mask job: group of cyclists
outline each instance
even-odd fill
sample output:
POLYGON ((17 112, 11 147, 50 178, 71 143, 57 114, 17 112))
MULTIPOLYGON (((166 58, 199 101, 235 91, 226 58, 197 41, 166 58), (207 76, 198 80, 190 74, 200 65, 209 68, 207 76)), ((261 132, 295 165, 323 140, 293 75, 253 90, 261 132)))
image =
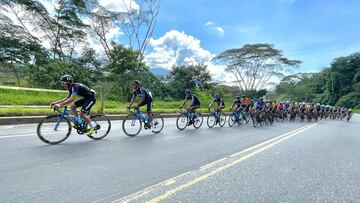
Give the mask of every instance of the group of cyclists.
MULTIPOLYGON (((294 121, 298 116, 302 122, 306 119, 309 121, 314 120, 331 118, 334 119, 338 118, 350 120, 352 113, 351 109, 341 107, 301 102, 290 102, 264 101, 263 98, 255 98, 251 100, 245 96, 237 96, 229 109, 232 113, 229 119, 242 119, 251 118, 253 122, 273 123, 274 120, 287 120, 294 121), (235 114, 238 118, 233 118, 235 114)), ((75 83, 72 76, 68 75, 65 75, 60 78, 60 81, 66 90, 68 90, 68 94, 64 99, 53 102, 49 105, 55 109, 63 107, 73 102, 74 102, 71 107, 71 112, 74 117, 79 117, 79 121, 75 119, 75 122, 81 122, 80 116, 86 123, 87 121, 89 128, 86 134, 90 135, 94 132, 94 128, 87 114, 89 112, 96 102, 96 92, 92 89, 81 83, 75 83), (75 109, 81 107, 79 115, 75 109), (75 101, 76 96, 82 96, 79 100, 75 101)), ((144 127, 149 128, 151 127, 154 116, 152 112, 153 100, 151 92, 147 89, 141 86, 141 82, 137 80, 132 82, 133 91, 133 95, 130 102, 126 108, 131 108, 138 109, 142 106, 147 106, 146 112, 149 118, 144 127), (133 105, 137 97, 140 97, 140 101, 135 105, 133 105)), ((185 99, 180 108, 183 108, 188 101, 191 101, 187 109, 188 112, 195 112, 201 105, 200 99, 189 88, 185 92, 185 99)), ((208 106, 209 111, 214 104, 216 104, 215 112, 221 113, 225 107, 225 103, 219 93, 215 93, 213 99, 208 106)), ((188 125, 192 125, 194 121, 194 117, 189 121, 188 125)), ((219 120, 215 122, 220 122, 219 120)))

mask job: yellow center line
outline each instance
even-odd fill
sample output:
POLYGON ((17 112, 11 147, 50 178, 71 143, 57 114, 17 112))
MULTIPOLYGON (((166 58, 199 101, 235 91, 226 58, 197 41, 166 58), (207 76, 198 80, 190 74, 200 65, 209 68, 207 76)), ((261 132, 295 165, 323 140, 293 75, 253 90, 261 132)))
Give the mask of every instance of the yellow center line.
POLYGON ((286 140, 296 135, 309 129, 317 124, 317 123, 311 125, 306 128, 304 128, 299 131, 282 138, 251 153, 232 162, 216 169, 189 182, 181 185, 175 188, 168 191, 162 195, 156 197, 147 202, 152 203, 156 203, 166 199, 178 192, 183 190, 210 177, 223 171, 226 169, 252 157, 257 154, 263 151, 272 147, 277 144, 286 140))
MULTIPOLYGON (((224 162, 233 157, 235 157, 250 151, 257 150, 246 155, 223 166, 214 169, 210 172, 192 180, 192 181, 186 183, 168 191, 162 195, 158 196, 148 202, 158 202, 166 199, 176 193, 189 187, 210 177, 226 169, 247 159, 275 145, 308 129, 316 125, 317 123, 313 124, 309 124, 304 126, 288 132, 251 147, 243 150, 237 153, 233 154, 221 159, 210 163, 203 166, 198 169, 200 171, 204 171, 216 165, 217 163, 224 162), (259 148, 263 146, 263 148, 259 148)), ((181 177, 194 171, 189 171, 187 172, 159 183, 124 197, 112 202, 130 202, 150 193, 154 189, 158 187, 164 186, 168 186, 176 182, 181 177)))

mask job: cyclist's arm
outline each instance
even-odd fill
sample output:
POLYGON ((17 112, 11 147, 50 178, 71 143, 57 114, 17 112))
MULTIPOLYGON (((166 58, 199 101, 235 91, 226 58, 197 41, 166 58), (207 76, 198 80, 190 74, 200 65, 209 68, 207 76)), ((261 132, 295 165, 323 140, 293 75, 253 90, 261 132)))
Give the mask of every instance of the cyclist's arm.
POLYGON ((134 102, 135 100, 135 95, 133 95, 129 104, 128 103, 128 108, 130 108, 134 102))
POLYGON ((59 106, 60 104, 60 107, 66 106, 68 104, 72 103, 75 99, 76 96, 74 95, 70 95, 72 96, 68 96, 64 101, 58 103, 59 106))
POLYGON ((235 101, 230 108, 230 110, 232 110, 235 104, 235 101))
POLYGON ((185 103, 187 102, 187 98, 185 98, 185 99, 180 107, 180 108, 184 107, 185 103))
POLYGON ((141 99, 139 103, 140 104, 142 104, 145 100, 145 95, 143 95, 142 94, 141 99))
POLYGON ((220 110, 224 108, 225 108, 225 103, 224 102, 216 109, 220 110))
POLYGON ((213 100, 209 105, 208 108, 209 109, 210 109, 214 102, 213 100))
POLYGON ((50 105, 52 106, 56 104, 59 104, 67 100, 70 96, 69 94, 68 96, 62 99, 51 103, 50 105))

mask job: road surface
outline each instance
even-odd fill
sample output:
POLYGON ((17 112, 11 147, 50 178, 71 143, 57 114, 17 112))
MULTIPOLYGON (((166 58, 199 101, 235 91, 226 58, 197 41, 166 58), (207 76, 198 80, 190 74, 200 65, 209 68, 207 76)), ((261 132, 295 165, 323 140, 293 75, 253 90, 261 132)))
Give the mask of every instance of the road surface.
POLYGON ((338 120, 334 121, 330 120, 310 123, 290 122, 276 123, 272 126, 265 126, 257 128, 250 126, 214 128, 210 129, 205 124, 198 130, 191 127, 179 132, 175 126, 175 119, 166 119, 163 132, 155 135, 148 131, 143 131, 136 137, 127 137, 122 131, 120 121, 113 121, 111 133, 104 140, 94 141, 74 133, 64 143, 53 146, 42 143, 36 136, 36 124, 8 126, 0 126, 0 202, 173 202, 360 202, 360 115, 355 115, 350 123, 338 120))

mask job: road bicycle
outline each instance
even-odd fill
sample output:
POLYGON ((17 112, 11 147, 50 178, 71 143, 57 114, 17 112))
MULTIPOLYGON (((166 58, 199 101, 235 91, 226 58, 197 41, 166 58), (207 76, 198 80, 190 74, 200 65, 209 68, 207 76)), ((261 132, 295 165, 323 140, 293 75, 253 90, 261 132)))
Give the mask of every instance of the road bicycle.
POLYGON ((129 115, 127 117, 122 123, 122 128, 124 132, 126 135, 131 137, 135 136, 139 134, 142 128, 142 127, 144 123, 144 129, 148 130, 156 134, 161 132, 164 126, 164 120, 161 115, 156 115, 152 114, 153 118, 152 122, 149 122, 149 120, 148 115, 142 113, 140 109, 135 107, 133 107, 134 111, 131 111, 131 108, 128 108, 129 115))
POLYGON ((229 115, 228 123, 230 127, 234 126, 235 122, 236 124, 237 122, 238 126, 243 125, 241 124, 245 121, 246 125, 249 121, 249 113, 247 111, 243 110, 237 111, 239 110, 233 110, 230 116, 229 115))
POLYGON ((216 109, 211 110, 209 107, 209 112, 211 112, 207 119, 207 124, 209 128, 211 128, 218 124, 219 124, 220 127, 222 127, 224 126, 226 122, 226 118, 225 114, 220 111, 216 109))
MULTIPOLYGON (((40 140, 48 144, 58 144, 66 140, 71 133, 73 127, 79 135, 85 134, 89 129, 89 125, 85 121, 81 119, 80 122, 76 122, 75 119, 77 117, 70 116, 69 111, 66 106, 61 109, 53 109, 58 113, 55 115, 51 115, 47 116, 38 123, 37 130, 37 134, 40 140)), ((106 116, 101 114, 93 115, 88 111, 88 115, 91 121, 94 125, 95 131, 90 135, 88 137, 95 140, 99 140, 107 136, 110 131, 111 127, 111 122, 106 116)))
POLYGON ((176 123, 176 125, 179 130, 183 130, 188 126, 192 125, 197 129, 201 127, 203 122, 203 117, 201 113, 196 111, 192 111, 188 110, 184 111, 182 107, 179 112, 180 112, 180 114, 177 118, 176 123))

